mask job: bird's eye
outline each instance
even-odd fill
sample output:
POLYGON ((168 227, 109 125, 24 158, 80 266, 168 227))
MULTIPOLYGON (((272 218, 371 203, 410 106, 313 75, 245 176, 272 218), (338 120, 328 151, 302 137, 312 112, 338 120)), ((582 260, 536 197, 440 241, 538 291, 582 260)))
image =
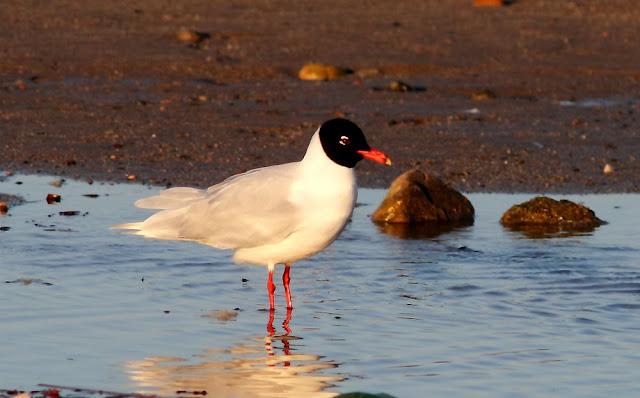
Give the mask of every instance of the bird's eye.
POLYGON ((345 146, 349 144, 350 140, 348 136, 341 136, 340 141, 339 141, 341 145, 345 145, 345 146))

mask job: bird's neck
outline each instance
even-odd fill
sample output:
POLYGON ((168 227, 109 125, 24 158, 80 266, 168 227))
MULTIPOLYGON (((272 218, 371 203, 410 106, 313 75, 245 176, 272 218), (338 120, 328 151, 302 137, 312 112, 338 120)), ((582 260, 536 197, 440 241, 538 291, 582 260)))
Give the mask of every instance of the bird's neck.
POLYGON ((355 176, 354 169, 342 166, 331 160, 325 153, 319 138, 319 130, 317 130, 311 139, 309 146, 304 157, 301 161, 301 173, 308 175, 309 181, 315 181, 319 184, 323 183, 342 184, 351 184, 355 185, 355 176))

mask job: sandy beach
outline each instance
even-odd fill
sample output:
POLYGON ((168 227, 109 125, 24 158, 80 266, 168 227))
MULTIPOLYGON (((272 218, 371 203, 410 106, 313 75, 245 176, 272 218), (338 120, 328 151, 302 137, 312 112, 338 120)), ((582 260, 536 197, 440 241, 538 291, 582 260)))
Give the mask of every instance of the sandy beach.
POLYGON ((638 129, 640 75, 637 39, 640 28, 640 8, 632 0, 600 1, 518 1, 508 7, 478 8, 469 0, 412 0, 398 2, 372 1, 349 6, 345 2, 243 1, 224 2, 192 1, 171 4, 152 1, 126 2, 7 2, 0 11, 0 169, 18 172, 39 172, 73 177, 161 184, 208 186, 229 175, 260 166, 300 159, 316 126, 327 119, 342 115, 360 124, 372 144, 390 154, 394 161, 392 169, 361 164, 359 175, 361 186, 384 187, 397 175, 415 165, 444 178, 457 188, 471 192, 640 192, 640 133, 638 129), (334 81, 309 82, 298 79, 297 72, 307 62, 323 62, 355 71, 334 81), (183 29, 206 33, 197 44, 177 40, 176 33, 183 29), (394 80, 418 88, 414 91, 392 91, 388 87, 394 80))

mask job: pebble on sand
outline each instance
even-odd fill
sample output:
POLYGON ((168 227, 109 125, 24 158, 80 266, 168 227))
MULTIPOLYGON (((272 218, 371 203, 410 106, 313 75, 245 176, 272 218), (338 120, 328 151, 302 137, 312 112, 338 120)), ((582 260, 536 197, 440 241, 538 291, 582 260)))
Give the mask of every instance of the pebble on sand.
POLYGON ((80 212, 75 210, 70 210, 72 211, 60 211, 58 214, 61 216, 71 217, 72 216, 76 216, 80 214, 80 212))
POLYGON ((614 171, 614 169, 612 165, 608 163, 604 165, 603 172, 605 174, 612 174, 614 171))
POLYGON ((523 203, 513 206, 504 213, 500 220, 502 224, 509 227, 529 225, 530 226, 537 225, 558 226, 565 230, 576 229, 591 228, 599 226, 606 223, 595 215, 594 211, 581 204, 577 204, 568 200, 555 200, 548 197, 540 196, 523 203))
POLYGON ((393 181, 386 196, 379 207, 372 215, 372 222, 382 223, 425 224, 423 223, 470 225, 474 220, 474 209, 471 203, 464 195, 450 187, 439 178, 429 175, 418 169, 413 169, 404 173, 393 181))
POLYGON ((499 7, 507 4, 506 3, 506 2, 502 0, 473 0, 473 5, 477 7, 499 7))
POLYGON ((426 87, 420 86, 411 85, 405 82, 399 80, 395 80, 390 82, 387 86, 376 86, 372 87, 372 91, 378 91, 405 92, 422 92, 426 91, 426 87))
POLYGON ((482 89, 484 90, 479 90, 472 93, 471 95, 471 99, 477 101, 484 101, 494 99, 498 96, 492 91, 488 89, 482 89))
POLYGON ((183 28, 179 30, 176 34, 177 40, 187 43, 194 44, 198 44, 211 37, 210 33, 204 32, 200 32, 193 30, 183 28))
POLYGON ((48 204, 52 204, 61 202, 61 195, 57 194, 50 193, 46 195, 46 200, 48 204))
POLYGON ((65 183, 65 180, 63 179, 57 179, 53 181, 48 184, 54 187, 59 188, 65 183))
POLYGON ((320 81, 335 80, 352 72, 350 69, 342 68, 334 66, 335 65, 316 63, 310 63, 303 66, 298 73, 299 79, 304 80, 320 81))
POLYGON ((362 68, 356 70, 355 73, 359 78, 366 78, 376 76, 380 74, 381 73, 379 69, 375 68, 362 68))

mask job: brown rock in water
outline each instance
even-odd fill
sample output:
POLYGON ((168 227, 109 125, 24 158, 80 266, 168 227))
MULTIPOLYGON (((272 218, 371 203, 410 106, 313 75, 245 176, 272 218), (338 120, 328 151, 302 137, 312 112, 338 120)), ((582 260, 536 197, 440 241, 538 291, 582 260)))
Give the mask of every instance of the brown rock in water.
POLYGON ((310 63, 303 66, 298 73, 299 79, 304 80, 317 80, 321 81, 328 80, 335 80, 345 75, 352 73, 350 69, 341 68, 331 65, 327 64, 315 63, 310 63))
POLYGON ((7 204, 4 202, 0 202, 0 214, 5 214, 7 213, 9 208, 7 204))
POLYGON ((503 214, 500 221, 503 225, 511 227, 526 226, 553 226, 565 230, 576 229, 576 230, 592 228, 599 226, 605 223, 604 221, 599 219, 592 210, 582 205, 566 200, 562 200, 558 201, 550 198, 541 196, 542 197, 536 197, 526 202, 513 206, 503 214))
POLYGON ((61 195, 57 194, 49 193, 46 197, 46 201, 48 204, 52 204, 61 202, 61 195))
POLYGON ((427 174, 417 169, 406 172, 398 177, 391 185, 386 196, 381 204, 371 217, 374 222, 383 223, 424 224, 422 223, 468 225, 474 222, 474 209, 470 201, 460 193, 450 187, 438 178, 427 174))

